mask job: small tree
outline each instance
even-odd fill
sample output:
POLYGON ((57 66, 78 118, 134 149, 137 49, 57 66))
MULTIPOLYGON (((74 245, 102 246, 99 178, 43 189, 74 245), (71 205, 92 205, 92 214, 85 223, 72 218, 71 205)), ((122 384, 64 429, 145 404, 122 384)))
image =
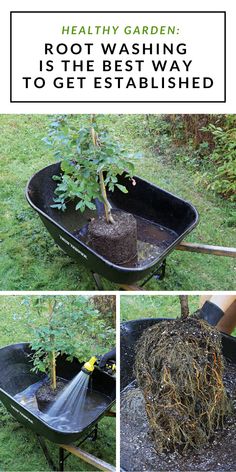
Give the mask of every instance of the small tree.
POLYGON ((43 296, 32 299, 32 297, 24 300, 27 309, 26 318, 32 333, 32 338, 31 347, 35 352, 32 359, 34 365, 33 370, 47 373, 50 377, 52 390, 56 388, 56 360, 59 355, 65 354, 68 360, 72 360, 74 356, 80 359, 86 359, 96 354, 101 354, 114 345, 114 329, 108 326, 100 316, 100 314, 85 297, 73 297, 73 302, 70 297, 51 297, 43 296))
MULTIPOLYGON (((84 211, 86 207, 90 209, 96 209, 94 202, 96 198, 104 203, 106 221, 110 223, 114 222, 111 212, 111 207, 107 197, 107 189, 113 192, 116 186, 122 192, 127 193, 126 187, 118 183, 118 176, 126 172, 127 177, 132 178, 134 166, 129 160, 130 155, 125 152, 123 146, 110 136, 108 132, 98 126, 98 120, 93 114, 87 123, 78 130, 74 122, 66 116, 60 116, 51 123, 48 135, 44 140, 47 144, 53 147, 56 159, 61 159, 61 166, 62 174, 53 177, 58 183, 55 192, 56 195, 55 202, 52 207, 65 211, 67 203, 72 200, 79 199, 75 207, 76 210, 84 211)), ((134 186, 136 182, 132 179, 134 186)))

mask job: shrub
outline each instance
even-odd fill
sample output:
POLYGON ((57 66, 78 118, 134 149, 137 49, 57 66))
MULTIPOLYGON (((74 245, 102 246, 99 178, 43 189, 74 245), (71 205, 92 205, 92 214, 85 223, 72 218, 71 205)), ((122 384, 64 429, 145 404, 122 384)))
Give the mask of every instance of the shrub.
POLYGON ((53 147, 56 159, 61 159, 61 168, 62 172, 60 176, 53 176, 57 183, 55 202, 52 207, 65 211, 67 203, 72 200, 76 201, 75 209, 83 212, 86 207, 92 210, 96 208, 94 201, 96 198, 104 203, 107 222, 113 222, 110 205, 107 198, 107 189, 113 192, 116 186, 122 192, 127 193, 126 186, 118 184, 118 175, 125 173, 131 179, 134 168, 133 164, 129 160, 129 156, 125 151, 124 147, 114 139, 111 136, 102 126, 98 124, 99 120, 94 116, 78 129, 77 124, 70 116, 60 116, 50 124, 48 137, 43 139, 48 145, 53 147))
POLYGON ((32 359, 33 365, 33 370, 47 373, 50 377, 53 388, 56 388, 56 360, 58 356, 64 354, 67 356, 67 360, 72 360, 74 356, 81 360, 85 360, 95 354, 101 354, 114 345, 114 329, 107 325, 101 316, 98 310, 96 310, 87 298, 82 296, 74 297, 72 302, 68 297, 63 297, 63 302, 60 298, 43 296, 32 299, 32 297, 24 300, 26 307, 26 319, 32 334, 31 348, 35 351, 32 359))
POLYGON ((226 129, 210 124, 207 128, 203 128, 203 131, 211 132, 215 144, 215 148, 209 156, 210 161, 214 165, 214 169, 212 173, 208 174, 210 181, 208 187, 232 201, 236 201, 236 128, 226 129))

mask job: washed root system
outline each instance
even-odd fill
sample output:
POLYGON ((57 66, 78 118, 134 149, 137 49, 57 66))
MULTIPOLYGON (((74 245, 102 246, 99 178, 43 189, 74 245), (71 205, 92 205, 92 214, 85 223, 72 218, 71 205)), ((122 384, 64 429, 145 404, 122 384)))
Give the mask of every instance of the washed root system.
POLYGON ((230 411, 230 402, 226 393, 222 378, 224 366, 221 351, 221 340, 220 333, 206 322, 194 316, 189 318, 160 322, 145 331, 138 342, 135 363, 136 378, 144 396, 146 410, 152 437, 157 452, 178 450, 184 452, 191 448, 197 448, 204 444, 212 435, 217 428, 223 427, 225 417, 230 411))

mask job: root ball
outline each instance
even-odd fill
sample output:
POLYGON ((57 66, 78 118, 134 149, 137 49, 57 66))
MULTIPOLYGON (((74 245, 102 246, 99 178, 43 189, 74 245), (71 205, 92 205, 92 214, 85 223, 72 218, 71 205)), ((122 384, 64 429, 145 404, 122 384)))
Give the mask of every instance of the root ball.
POLYGON ((230 410, 230 405, 222 379, 224 366, 221 351, 221 338, 220 333, 206 322, 195 317, 190 318, 159 322, 144 332, 137 345, 135 368, 136 377, 143 394, 152 437, 154 442, 157 452, 178 450, 185 451, 191 447, 198 448, 209 440, 216 428, 223 426, 225 416, 230 410))

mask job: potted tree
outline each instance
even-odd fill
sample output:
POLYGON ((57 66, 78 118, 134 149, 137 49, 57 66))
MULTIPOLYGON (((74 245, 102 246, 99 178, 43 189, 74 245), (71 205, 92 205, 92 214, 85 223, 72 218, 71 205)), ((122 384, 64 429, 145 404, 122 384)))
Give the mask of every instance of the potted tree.
POLYGON ((95 309, 90 301, 84 297, 75 297, 72 301, 65 297, 37 297, 34 301, 26 299, 25 303, 28 307, 27 312, 27 320, 32 332, 32 336, 31 347, 34 352, 32 359, 33 366, 31 370, 46 373, 49 379, 36 391, 36 397, 38 404, 40 410, 45 410, 49 403, 53 402, 60 391, 65 387, 66 381, 57 377, 57 357, 64 354, 69 362, 75 357, 79 359, 88 359, 98 351, 101 354, 114 344, 114 330, 108 327, 100 315, 99 311, 95 309), (36 309, 42 320, 44 321, 39 324, 35 320, 35 315, 36 309), (106 338, 106 347, 104 350, 104 341, 106 338))
POLYGON ((134 169, 133 163, 129 161, 129 156, 121 144, 111 137, 109 133, 98 125, 98 118, 93 115, 79 130, 72 124, 67 116, 61 116, 51 123, 48 136, 43 140, 49 145, 53 147, 56 158, 61 160, 61 174, 53 177, 57 184, 54 201, 51 206, 65 212, 69 202, 74 201, 76 210, 83 212, 87 209, 95 211, 100 201, 103 205, 105 214, 91 218, 86 234, 86 243, 97 252, 112 262, 118 264, 123 264, 134 259, 137 253, 137 223, 133 215, 119 210, 112 210, 108 197, 107 192, 112 192, 116 189, 124 193, 128 192, 126 186, 119 184, 118 175, 125 174, 127 178, 132 180, 134 186, 136 181, 132 178, 134 169))

